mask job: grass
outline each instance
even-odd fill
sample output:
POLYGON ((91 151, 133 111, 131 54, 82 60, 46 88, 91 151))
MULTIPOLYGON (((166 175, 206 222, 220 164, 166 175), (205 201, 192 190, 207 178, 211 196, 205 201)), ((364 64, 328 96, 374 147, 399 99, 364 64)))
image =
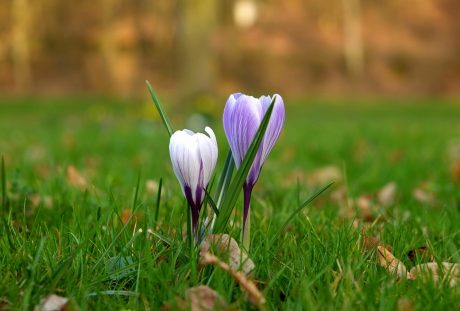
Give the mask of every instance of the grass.
MULTIPOLYGON (((191 261, 186 238, 186 205, 170 166, 168 151, 168 136, 150 103, 126 103, 105 99, 76 98, 65 100, 1 100, 0 105, 0 151, 5 161, 7 202, 0 209, 0 309, 31 309, 44 297, 51 293, 69 297, 80 310, 133 309, 158 309, 166 302, 182 296, 188 287, 206 283, 216 290, 235 308, 254 309, 231 277, 222 271, 208 268, 200 272, 195 261, 191 261), (85 188, 69 184, 67 173, 68 166, 74 166, 88 184, 85 188), (162 179, 162 195, 159 203, 154 185, 162 179), (146 235, 148 227, 154 230, 154 235, 146 235)), ((393 253, 409 267, 415 265, 407 257, 407 251, 426 244, 438 261, 460 262, 460 185, 451 176, 451 152, 460 146, 460 107, 440 100, 428 100, 405 103, 380 100, 376 102, 337 102, 299 101, 287 105, 287 122, 281 138, 266 163, 254 192, 252 212, 252 245, 250 256, 256 265, 254 277, 266 298, 268 309, 297 310, 305 309, 394 310, 403 297, 417 309, 460 309, 459 288, 430 282, 399 280, 378 265, 371 255, 361 251, 362 230, 353 225, 360 215, 343 218, 343 208, 330 195, 346 185, 348 199, 375 192, 392 180, 397 184, 396 202, 387 208, 376 210, 382 216, 369 231, 393 247, 393 253), (325 184, 315 176, 327 166, 339 168, 340 175, 332 187, 284 226, 300 203, 325 184), (421 187, 434 194, 436 203, 419 203, 412 195, 413 189, 421 187)), ((219 139, 220 154, 218 172, 222 169, 228 149, 218 115, 209 121, 219 139)), ((240 198, 230 233, 238 239, 242 203, 240 198)), ((185 117, 166 106, 176 128, 185 128, 185 117)), ((223 109, 224 98, 215 111, 223 109)))

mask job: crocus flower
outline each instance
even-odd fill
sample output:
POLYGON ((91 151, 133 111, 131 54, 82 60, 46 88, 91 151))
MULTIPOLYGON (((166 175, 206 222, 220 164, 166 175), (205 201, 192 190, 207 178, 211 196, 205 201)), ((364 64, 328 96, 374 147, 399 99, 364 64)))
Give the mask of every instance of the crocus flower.
POLYGON ((211 128, 206 127, 205 130, 209 136, 202 133, 195 133, 189 130, 185 129, 181 131, 177 131, 171 136, 170 141, 169 150, 174 172, 180 183, 183 193, 187 200, 191 211, 193 232, 197 238, 198 220, 203 200, 205 196, 205 190, 214 171, 218 155, 218 149, 215 135, 211 128))
POLYGON ((249 225, 250 203, 252 190, 258 178, 263 165, 266 159, 280 135, 284 123, 285 115, 284 103, 281 97, 276 94, 272 96, 263 96, 256 98, 239 93, 235 93, 230 96, 226 104, 223 115, 224 130, 231 149, 236 166, 239 167, 244 158, 264 116, 274 96, 276 97, 271 117, 264 136, 249 172, 246 180, 243 186, 244 196, 243 225, 242 235, 243 239, 243 244, 247 249, 249 246, 249 225))

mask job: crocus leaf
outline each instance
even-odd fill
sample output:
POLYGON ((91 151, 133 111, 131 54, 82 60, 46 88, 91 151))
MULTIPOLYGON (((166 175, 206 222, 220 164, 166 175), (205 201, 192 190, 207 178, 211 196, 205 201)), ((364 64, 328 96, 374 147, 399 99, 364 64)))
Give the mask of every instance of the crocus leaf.
POLYGON ((224 195, 221 206, 219 208, 220 214, 217 216, 214 228, 214 232, 222 232, 224 229, 229 219, 240 192, 249 172, 263 138, 269 122, 273 109, 276 97, 274 96, 270 105, 267 110, 253 139, 251 144, 248 149, 242 162, 224 195))
POLYGON ((231 150, 229 150, 227 154, 227 155, 222 173, 219 179, 216 190, 215 203, 216 201, 217 208, 219 208, 222 202, 223 196, 226 191, 227 190, 231 180, 232 175, 234 170, 235 164, 233 159, 231 150))
POLYGON ((217 206, 216 204, 209 193, 207 189, 203 189, 205 190, 205 194, 207 201, 210 205, 216 215, 219 215, 219 211, 217 206))
POLYGON ((169 119, 159 100, 154 92, 152 87, 148 80, 146 80, 146 83, 151 96, 156 108, 159 113, 165 127, 168 132, 169 136, 171 136, 174 132, 173 128, 169 119))

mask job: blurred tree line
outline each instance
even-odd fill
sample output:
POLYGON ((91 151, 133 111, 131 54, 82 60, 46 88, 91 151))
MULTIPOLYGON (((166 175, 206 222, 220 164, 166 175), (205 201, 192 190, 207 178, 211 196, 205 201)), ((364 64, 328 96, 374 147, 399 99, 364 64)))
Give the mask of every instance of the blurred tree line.
POLYGON ((264 0, 83 0, 75 2, 55 0, 2 0, 0 4, 0 91, 5 94, 44 93, 106 93, 121 96, 137 96, 145 93, 144 80, 148 79, 159 89, 176 94, 181 98, 209 93, 230 92, 237 90, 289 93, 295 95, 310 93, 344 94, 352 92, 386 94, 460 94, 460 0, 330 0, 294 0, 286 1, 264 0))

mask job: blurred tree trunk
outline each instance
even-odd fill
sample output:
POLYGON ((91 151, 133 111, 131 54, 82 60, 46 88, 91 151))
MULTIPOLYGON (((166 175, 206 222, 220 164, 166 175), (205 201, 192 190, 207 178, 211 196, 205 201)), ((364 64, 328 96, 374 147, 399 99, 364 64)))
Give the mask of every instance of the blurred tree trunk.
POLYGON ((182 97, 186 97, 199 95, 203 93, 212 91, 215 83, 215 54, 212 45, 212 38, 217 22, 218 5, 217 0, 182 0, 179 5, 180 9, 179 48, 180 48, 179 59, 181 78, 181 93, 182 97))
POLYGON ((361 0, 342 0, 343 8, 344 38, 344 52, 347 69, 350 74, 355 78, 359 78, 362 76, 364 68, 364 57, 362 37, 362 31, 361 0))
POLYGON ((12 39, 13 72, 16 89, 19 91, 27 90, 30 85, 31 75, 30 61, 29 40, 30 15, 31 5, 33 5, 26 0, 13 0, 12 11, 13 22, 12 39))
POLYGON ((116 61, 117 57, 115 39, 113 31, 113 19, 116 5, 118 0, 102 0, 101 3, 102 4, 103 20, 104 29, 102 35, 101 41, 101 45, 102 55, 105 66, 106 79, 108 80, 108 85, 104 86, 109 90, 113 90, 117 82, 115 72, 116 61))

